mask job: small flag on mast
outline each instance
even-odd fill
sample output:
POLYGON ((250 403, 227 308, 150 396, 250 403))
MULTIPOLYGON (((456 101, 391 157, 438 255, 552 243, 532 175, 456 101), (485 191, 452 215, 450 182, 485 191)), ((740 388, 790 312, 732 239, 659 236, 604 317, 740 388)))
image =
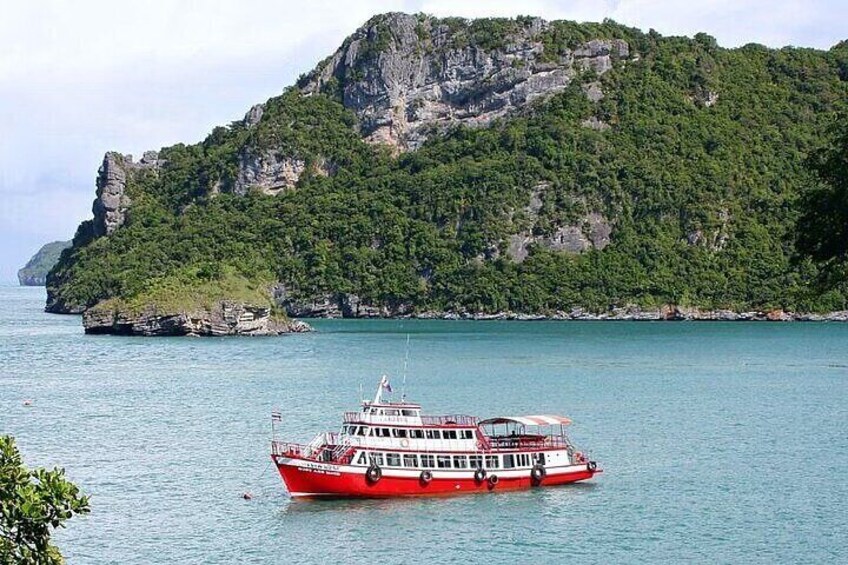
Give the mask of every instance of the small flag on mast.
POLYGON ((381 382, 382 388, 386 391, 390 393, 394 391, 393 390, 386 375, 383 375, 382 378, 381 382))

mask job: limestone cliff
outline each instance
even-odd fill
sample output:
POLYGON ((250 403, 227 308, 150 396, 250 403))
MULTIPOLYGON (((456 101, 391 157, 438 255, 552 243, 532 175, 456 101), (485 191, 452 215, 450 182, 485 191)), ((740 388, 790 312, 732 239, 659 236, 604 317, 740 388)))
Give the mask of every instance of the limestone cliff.
POLYGON ((209 309, 161 309, 152 304, 139 313, 114 302, 107 301, 83 312, 83 327, 87 334, 105 334, 151 336, 223 336, 236 335, 263 336, 309 332, 313 329, 304 322, 275 317, 268 306, 257 306, 226 300, 222 300, 209 309))
POLYGON ((93 227, 95 236, 111 235, 114 231, 124 224, 127 210, 131 204, 131 199, 127 191, 128 175, 139 170, 156 170, 159 166, 158 154, 154 151, 147 151, 138 163, 133 161, 132 155, 124 155, 114 152, 109 152, 105 155, 96 180, 96 197, 92 206, 94 221, 93 227))
MULTIPOLYGON (((369 141, 387 144, 400 151, 418 148, 433 132, 452 125, 485 125, 542 98, 562 91, 586 70, 599 77, 612 68, 614 61, 630 57, 629 45, 623 40, 591 40, 575 49, 554 53, 546 52, 541 36, 550 25, 540 18, 522 18, 515 20, 494 45, 471 44, 467 37, 474 32, 473 22, 462 20, 440 20, 422 15, 393 13, 374 18, 348 38, 340 49, 300 82, 299 86, 306 93, 324 92, 339 96, 345 106, 355 111, 360 120, 360 131, 369 141)), ((589 97, 597 101, 602 95, 599 84, 593 83, 585 89, 589 97)))

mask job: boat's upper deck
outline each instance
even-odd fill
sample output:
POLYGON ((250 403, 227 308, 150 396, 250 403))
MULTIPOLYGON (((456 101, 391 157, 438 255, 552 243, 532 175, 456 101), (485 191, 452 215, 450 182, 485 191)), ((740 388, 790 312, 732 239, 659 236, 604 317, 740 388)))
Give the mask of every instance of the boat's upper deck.
POLYGON ((454 415, 436 416, 422 415, 420 404, 402 403, 393 403, 379 404, 365 403, 362 410, 358 412, 344 412, 344 424, 369 424, 373 425, 382 424, 392 426, 417 427, 477 427, 479 419, 475 417, 466 415, 454 415))

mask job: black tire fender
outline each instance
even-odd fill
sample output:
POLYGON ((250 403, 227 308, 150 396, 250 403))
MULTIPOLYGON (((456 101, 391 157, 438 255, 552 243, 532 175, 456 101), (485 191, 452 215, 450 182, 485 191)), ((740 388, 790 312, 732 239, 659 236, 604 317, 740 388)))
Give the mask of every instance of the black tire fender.
POLYGON ((382 469, 378 465, 374 464, 367 469, 366 473, 366 477, 370 483, 377 483, 382 477, 382 469))
POLYGON ((483 482, 486 478, 487 473, 485 469, 479 467, 475 470, 474 477, 475 480, 478 484, 483 482))
POLYGON ((531 471, 531 477, 536 483, 540 483, 546 476, 546 470, 544 466, 540 465, 535 465, 531 471))
POLYGON ((424 484, 428 484, 432 481, 433 477, 432 472, 428 470, 425 470, 421 472, 420 477, 420 481, 424 484))

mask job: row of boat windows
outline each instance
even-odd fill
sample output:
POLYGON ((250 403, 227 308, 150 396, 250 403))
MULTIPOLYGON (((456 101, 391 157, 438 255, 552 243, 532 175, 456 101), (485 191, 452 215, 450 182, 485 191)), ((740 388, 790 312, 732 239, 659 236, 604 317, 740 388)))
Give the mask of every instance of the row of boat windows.
POLYGON ((480 467, 488 469, 509 469, 519 467, 528 467, 538 462, 544 465, 545 459, 544 453, 538 453, 532 458, 530 454, 478 455, 463 455, 398 453, 360 452, 356 462, 361 465, 370 464, 389 467, 428 468, 447 469, 475 469, 480 467))
POLYGON ((447 429, 443 430, 437 429, 415 429, 393 428, 383 428, 364 426, 346 425, 342 427, 342 432, 352 436, 372 437, 426 439, 473 439, 475 433, 470 429, 459 429, 461 430, 447 429))
POLYGON ((369 413, 371 414, 393 416, 398 416, 415 417, 419 416, 419 410, 403 409, 384 409, 370 408, 369 413))

